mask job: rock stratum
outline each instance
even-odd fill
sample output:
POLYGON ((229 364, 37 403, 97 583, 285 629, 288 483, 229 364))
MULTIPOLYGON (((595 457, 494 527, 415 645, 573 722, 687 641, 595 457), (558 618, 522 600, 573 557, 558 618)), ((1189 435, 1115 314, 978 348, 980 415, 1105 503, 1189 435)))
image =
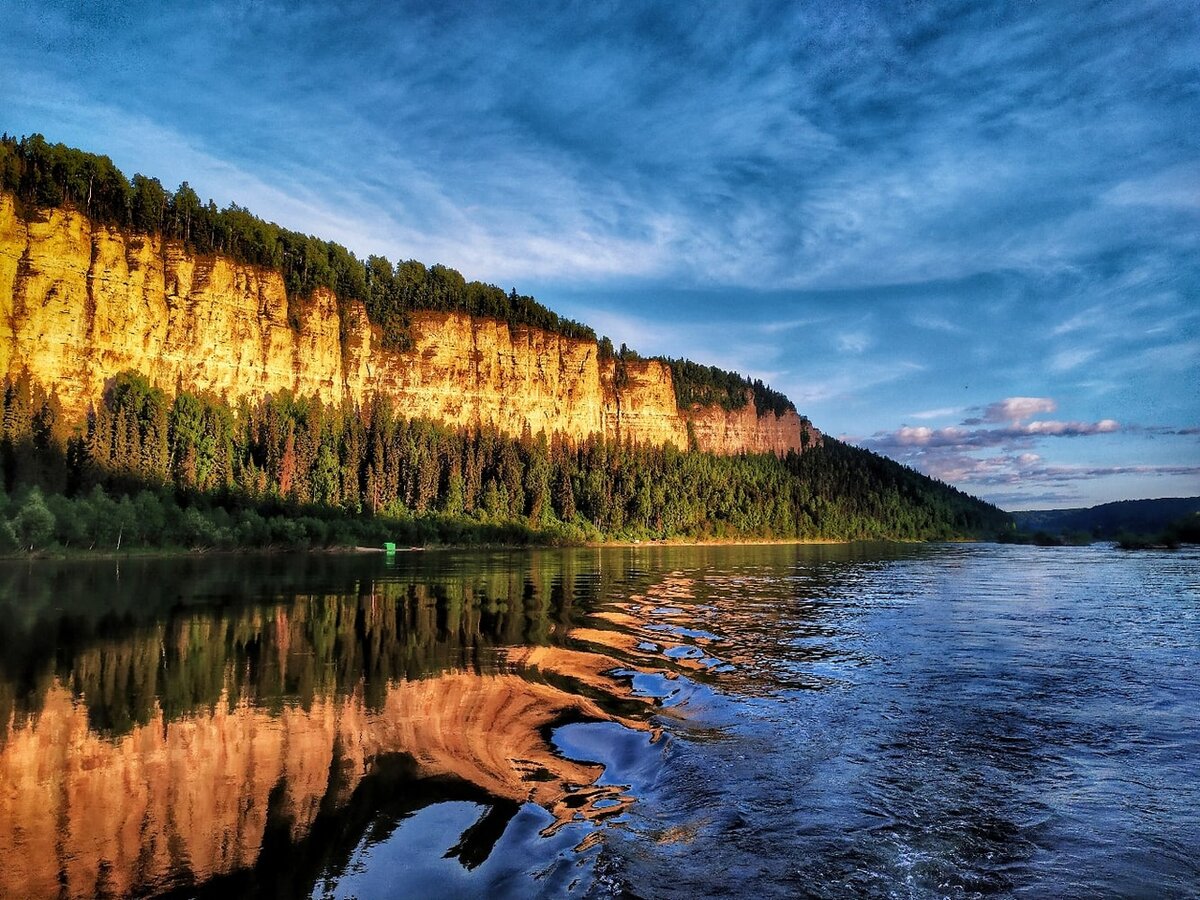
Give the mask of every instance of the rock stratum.
POLYGON ((409 417, 434 419, 458 427, 491 426, 511 435, 545 432, 579 440, 595 435, 645 445, 671 444, 724 454, 744 452, 781 454, 820 442, 820 434, 796 412, 757 414, 749 389, 745 406, 729 411, 718 405, 678 409, 670 368, 661 361, 601 359, 595 342, 492 319, 451 312, 416 311, 412 315, 412 349, 401 352, 382 347, 382 331, 370 322, 362 303, 342 301, 322 288, 292 310, 293 328, 283 277, 276 271, 215 256, 192 256, 177 242, 128 233, 97 223, 68 208, 23 215, 10 195, 0 194, 0 372, 12 376, 23 370, 55 391, 66 415, 79 419, 119 371, 137 370, 170 395, 179 390, 212 392, 230 402, 285 390, 334 403, 365 403, 383 394, 409 417))

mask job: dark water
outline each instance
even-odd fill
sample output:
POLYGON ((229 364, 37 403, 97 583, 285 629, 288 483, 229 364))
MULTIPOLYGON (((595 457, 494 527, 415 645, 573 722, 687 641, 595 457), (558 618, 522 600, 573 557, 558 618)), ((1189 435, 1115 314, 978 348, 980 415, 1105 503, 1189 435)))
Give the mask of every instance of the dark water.
POLYGON ((424 553, 397 557, 197 558, 169 561, 9 564, 0 568, 0 896, 647 896, 1200 896, 1200 553, 1124 553, 1106 547, 1045 549, 980 545, 627 549, 501 554, 424 553))

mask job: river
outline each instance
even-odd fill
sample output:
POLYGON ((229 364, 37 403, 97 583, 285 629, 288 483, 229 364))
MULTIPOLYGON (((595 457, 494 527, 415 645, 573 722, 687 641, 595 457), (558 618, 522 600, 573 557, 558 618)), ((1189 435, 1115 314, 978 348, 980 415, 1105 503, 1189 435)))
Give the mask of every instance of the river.
POLYGON ((484 553, 441 551, 384 555, 222 556, 0 564, 0 896, 29 898, 114 896, 513 897, 877 896, 882 897, 1200 895, 1200 552, 970 545, 659 547, 484 553))

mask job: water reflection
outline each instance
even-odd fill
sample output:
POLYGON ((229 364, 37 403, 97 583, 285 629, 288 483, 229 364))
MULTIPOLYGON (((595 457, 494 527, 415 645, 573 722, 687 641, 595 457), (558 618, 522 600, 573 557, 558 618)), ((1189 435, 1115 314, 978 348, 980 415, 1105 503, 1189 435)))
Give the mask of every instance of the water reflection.
POLYGON ((77 897, 159 894, 186 896, 707 895, 725 886, 755 896, 1191 895, 1199 884, 1200 790, 1193 776, 1200 753, 1200 585, 1197 553, 1127 555, 1106 548, 894 547, 649 548, 504 554, 411 554, 390 565, 381 557, 226 558, 0 566, 0 897, 77 897))
POLYGON ((615 658, 577 647, 571 631, 598 584, 594 568, 573 557, 439 561, 385 569, 378 560, 218 558, 183 563, 38 565, 7 571, 0 633, 0 896, 69 898, 158 892, 257 869, 272 878, 273 847, 311 845, 312 877, 340 851, 343 857, 385 809, 392 818, 434 801, 462 797, 477 801, 481 810, 447 854, 468 870, 481 864, 522 804, 533 804, 549 813, 539 831, 545 837, 574 822, 595 822, 618 815, 633 800, 620 786, 597 785, 602 765, 568 759, 550 744, 554 727, 578 720, 614 723, 649 735, 649 703, 630 691, 615 658), (352 835, 351 846, 329 847, 328 831, 352 835))

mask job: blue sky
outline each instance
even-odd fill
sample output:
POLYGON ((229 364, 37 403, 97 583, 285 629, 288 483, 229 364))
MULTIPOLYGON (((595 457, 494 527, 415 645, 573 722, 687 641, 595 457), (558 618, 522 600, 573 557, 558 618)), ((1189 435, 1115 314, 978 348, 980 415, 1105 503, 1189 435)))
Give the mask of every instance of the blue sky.
POLYGON ((552 307, 644 352, 684 355, 767 379, 826 432, 880 451, 1012 509, 1200 493, 1200 6, 1193 2, 1057 3, 431 3, 238 2, 173 4, 0 1, 0 130, 45 136, 111 156, 124 171, 154 174, 170 187, 186 179, 205 197, 242 203, 269 220, 341 241, 359 253, 446 263, 473 277, 534 294, 552 307))

